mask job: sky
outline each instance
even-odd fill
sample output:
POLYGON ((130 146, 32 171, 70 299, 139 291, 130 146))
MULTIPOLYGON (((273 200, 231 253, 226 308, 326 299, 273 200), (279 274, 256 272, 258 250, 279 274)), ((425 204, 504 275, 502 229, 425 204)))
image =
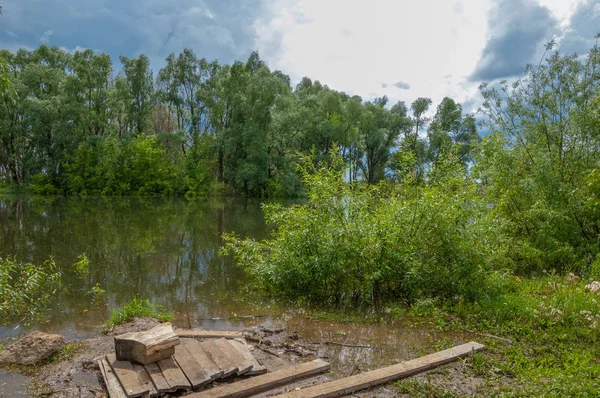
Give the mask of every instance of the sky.
POLYGON ((0 47, 14 51, 21 47, 32 49, 43 43, 59 46, 71 52, 86 48, 111 54, 116 71, 120 69, 118 55, 132 57, 144 53, 150 58, 155 71, 162 67, 167 56, 189 46, 198 56, 224 63, 245 59, 255 49, 271 69, 278 69, 289 75, 293 85, 305 76, 351 95, 359 95, 366 101, 386 94, 392 102, 403 101, 409 103, 421 96, 432 98, 435 106, 447 95, 462 103, 465 111, 474 112, 480 102, 477 88, 480 83, 517 78, 528 63, 538 63, 544 51, 544 44, 555 38, 562 52, 584 54, 594 45, 596 33, 600 33, 600 0, 270 0, 0 0, 4 10, 0 20, 0 47))

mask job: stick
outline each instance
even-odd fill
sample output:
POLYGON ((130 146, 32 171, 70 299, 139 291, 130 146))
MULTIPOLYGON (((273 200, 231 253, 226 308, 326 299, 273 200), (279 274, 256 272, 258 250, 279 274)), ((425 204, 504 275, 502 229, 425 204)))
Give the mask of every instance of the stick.
POLYGON ((192 326, 189 314, 188 299, 188 289, 189 291, 188 285, 188 281, 186 281, 185 292, 185 301, 186 315, 189 329, 192 329, 192 326))
POLYGON ((324 344, 329 345, 341 346, 346 347, 359 348, 374 349, 374 347, 365 345, 358 345, 341 343, 330 341, 325 341, 324 344))

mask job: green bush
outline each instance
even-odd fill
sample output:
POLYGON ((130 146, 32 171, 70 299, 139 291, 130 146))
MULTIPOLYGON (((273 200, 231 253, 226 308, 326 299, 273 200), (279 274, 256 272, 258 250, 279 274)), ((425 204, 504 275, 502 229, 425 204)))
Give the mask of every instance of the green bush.
POLYGON ((431 169, 429 184, 419 185, 410 179, 398 185, 383 184, 378 186, 352 185, 344 182, 342 161, 335 158, 333 166, 314 167, 311 158, 304 159, 301 168, 309 202, 302 206, 264 205, 266 220, 275 227, 271 238, 263 241, 243 240, 227 234, 223 254, 232 252, 262 289, 292 299, 299 299, 314 303, 346 304, 371 303, 391 299, 410 303, 420 298, 435 297, 448 298, 460 296, 473 300, 495 294, 502 285, 504 262, 502 242, 496 231, 499 220, 491 218, 489 208, 477 192, 477 187, 454 156, 447 156, 431 169))
POLYGON ((38 318, 47 307, 51 299, 61 286, 61 272, 52 259, 38 265, 29 263, 23 264, 12 258, 0 258, 0 315, 1 323, 13 321, 18 319, 27 321, 38 318))

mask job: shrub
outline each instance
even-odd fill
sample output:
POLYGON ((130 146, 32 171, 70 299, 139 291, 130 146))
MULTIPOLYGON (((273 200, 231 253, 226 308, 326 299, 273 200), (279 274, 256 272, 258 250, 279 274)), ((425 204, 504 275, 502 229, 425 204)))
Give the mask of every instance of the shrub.
POLYGON ((3 323, 18 319, 28 321, 36 318, 42 314, 47 307, 51 299, 61 286, 61 272, 52 259, 38 265, 29 263, 23 264, 18 262, 13 258, 0 258, 0 318, 3 323))
POLYGON ((343 163, 335 158, 333 166, 314 167, 311 158, 305 158, 300 168, 307 191, 308 203, 302 206, 283 207, 279 205, 264 205, 266 220, 275 227, 271 238, 258 242, 250 239, 242 240, 232 235, 225 235, 226 244, 221 253, 232 253, 262 289, 281 296, 317 303, 347 304, 372 303, 388 299, 400 299, 409 304, 419 298, 436 297, 447 298, 461 295, 468 299, 476 299, 495 293, 503 276, 502 241, 495 231, 499 221, 491 218, 489 208, 477 193, 477 187, 454 157, 448 156, 431 171, 428 185, 419 185, 410 179, 396 186, 385 184, 374 186, 347 184, 343 177, 343 163))

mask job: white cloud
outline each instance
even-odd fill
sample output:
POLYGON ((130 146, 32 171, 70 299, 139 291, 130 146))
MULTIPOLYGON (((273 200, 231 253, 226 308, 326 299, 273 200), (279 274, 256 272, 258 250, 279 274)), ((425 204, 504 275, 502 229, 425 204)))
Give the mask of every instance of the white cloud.
MULTIPOLYGON (((420 1, 398 0, 373 0, 369 2, 350 0, 273 0, 268 18, 257 21, 255 25, 258 35, 256 46, 271 68, 281 70, 290 75, 293 83, 297 83, 304 76, 318 80, 334 89, 362 96, 366 101, 378 96, 387 95, 392 101, 403 100, 409 103, 420 96, 431 97, 435 106, 447 95, 461 102, 467 102, 476 108, 478 92, 476 84, 467 80, 477 65, 489 35, 488 23, 493 0, 424 0, 420 1), (409 88, 401 90, 394 86, 393 82, 405 82, 409 88)), ((576 7, 582 0, 539 0, 540 4, 548 7, 556 19, 567 24, 576 7)))
POLYGON ((54 34, 54 31, 52 30, 46 30, 40 38, 40 42, 44 44, 48 44, 52 35, 54 34))

